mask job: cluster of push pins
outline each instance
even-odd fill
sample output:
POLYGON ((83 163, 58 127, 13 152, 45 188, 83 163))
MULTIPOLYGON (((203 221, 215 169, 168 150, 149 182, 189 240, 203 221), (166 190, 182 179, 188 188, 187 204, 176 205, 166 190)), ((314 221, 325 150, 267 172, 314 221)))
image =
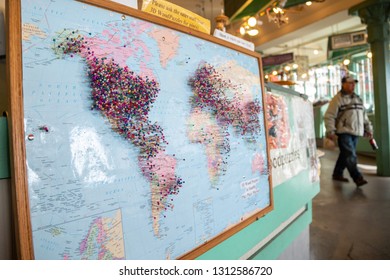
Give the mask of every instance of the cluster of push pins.
POLYGON ((190 79, 189 83, 195 95, 192 100, 193 102, 192 106, 195 108, 207 108, 213 113, 220 124, 227 126, 231 124, 238 134, 251 137, 258 134, 261 129, 259 117, 261 107, 259 101, 255 99, 244 104, 235 97, 239 96, 239 88, 223 78, 221 74, 211 65, 203 63, 196 71, 194 76, 190 79), (233 98, 227 96, 233 94, 233 98))
MULTIPOLYGON (((155 189, 151 192, 158 192, 160 199, 158 205, 164 208, 171 204, 165 203, 169 195, 177 194, 185 181, 175 175, 163 179, 158 171, 163 167, 152 163, 157 156, 163 154, 168 157, 165 153, 165 148, 168 143, 165 139, 162 128, 156 123, 152 123, 149 119, 149 112, 160 91, 159 85, 155 80, 142 77, 136 74, 127 67, 121 67, 113 58, 97 57, 86 39, 73 30, 72 32, 62 36, 63 40, 54 47, 55 51, 72 56, 77 53, 86 60, 93 102, 91 109, 100 111, 109 121, 113 129, 128 140, 139 149, 139 164, 143 174, 155 189)), ((155 161, 163 165, 165 161, 155 161)))

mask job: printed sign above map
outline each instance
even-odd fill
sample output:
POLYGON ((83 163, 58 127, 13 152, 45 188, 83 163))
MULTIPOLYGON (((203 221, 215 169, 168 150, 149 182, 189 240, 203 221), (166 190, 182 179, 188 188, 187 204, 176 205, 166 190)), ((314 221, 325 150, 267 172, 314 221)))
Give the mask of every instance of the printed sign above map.
POLYGON ((255 47, 253 42, 250 42, 242 39, 238 37, 222 31, 215 29, 214 32, 214 36, 221 39, 232 43, 250 50, 253 51, 255 50, 255 47))
POLYGON ((198 15, 188 10, 167 1, 161 0, 144 0, 142 4, 142 11, 146 12, 165 19, 193 29, 204 33, 209 34, 211 29, 209 20, 198 15))

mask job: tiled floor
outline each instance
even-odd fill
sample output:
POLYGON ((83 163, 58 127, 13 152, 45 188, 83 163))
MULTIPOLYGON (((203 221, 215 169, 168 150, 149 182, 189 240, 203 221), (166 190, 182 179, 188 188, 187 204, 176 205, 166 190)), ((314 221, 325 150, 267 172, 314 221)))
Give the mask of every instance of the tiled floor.
MULTIPOLYGON (((390 260, 390 177, 380 177, 373 174, 363 174, 369 183, 357 189, 346 170, 344 176, 350 179, 349 183, 336 182, 331 179, 332 171, 338 155, 338 151, 320 149, 326 153, 321 158, 321 192, 313 199, 313 221, 310 227, 310 258, 314 260, 346 260, 350 259, 357 260, 390 260)), ((375 159, 359 156, 359 163, 375 166, 375 159)))

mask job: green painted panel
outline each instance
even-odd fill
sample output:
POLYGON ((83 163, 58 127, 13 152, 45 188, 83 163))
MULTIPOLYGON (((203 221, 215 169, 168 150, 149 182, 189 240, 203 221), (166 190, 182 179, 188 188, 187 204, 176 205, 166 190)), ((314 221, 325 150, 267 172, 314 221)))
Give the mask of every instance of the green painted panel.
MULTIPOLYGON (((356 151, 359 153, 363 153, 372 156, 376 156, 376 152, 372 150, 370 143, 369 145, 369 141, 367 138, 359 137, 359 139, 357 144, 356 151)), ((371 114, 369 114, 368 117, 372 124, 375 132, 376 128, 375 121, 375 115, 371 114)))
POLYGON ((320 139, 325 137, 326 132, 323 118, 326 111, 328 107, 328 104, 324 104, 326 105, 319 106, 315 106, 313 110, 314 110, 314 116, 315 134, 316 138, 320 139))
MULTIPOLYGON (((200 256, 198 259, 207 260, 217 259, 224 260, 238 259, 249 251, 273 232, 277 228, 300 209, 311 203, 312 198, 319 192, 319 182, 312 184, 308 183, 309 171, 305 170, 298 174, 298 175, 274 188, 274 210, 269 213, 265 216, 242 230, 222 243, 200 256)), ((287 229, 276 238, 266 247, 266 251, 260 251, 255 257, 270 259, 276 259, 287 247, 311 222, 311 206, 307 211, 299 218, 287 229)))
POLYGON ((307 207, 308 209, 300 216, 289 226, 278 235, 273 242, 264 247, 258 254, 255 255, 250 259, 255 260, 264 260, 277 259, 281 253, 285 251, 289 246, 293 240, 294 240, 301 234, 303 230, 309 226, 312 220, 312 204, 308 202, 307 207))
POLYGON ((358 152, 371 154, 375 156, 375 151, 373 151, 370 144, 369 145, 369 140, 366 138, 360 137, 358 140, 357 146, 356 147, 356 151, 358 152))
POLYGON ((8 178, 10 177, 9 160, 8 136, 7 119, 4 117, 0 117, 0 179, 8 178))

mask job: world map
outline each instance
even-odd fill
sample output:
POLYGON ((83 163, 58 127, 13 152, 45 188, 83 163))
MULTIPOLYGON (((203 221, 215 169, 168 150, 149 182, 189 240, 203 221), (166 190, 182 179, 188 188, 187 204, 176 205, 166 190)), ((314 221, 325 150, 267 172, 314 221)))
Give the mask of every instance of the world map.
POLYGON ((31 215, 35 257, 41 259, 176 259, 248 217, 270 205, 270 188, 258 58, 235 50, 146 21, 70 0, 22 1, 23 73, 27 164, 31 215))

